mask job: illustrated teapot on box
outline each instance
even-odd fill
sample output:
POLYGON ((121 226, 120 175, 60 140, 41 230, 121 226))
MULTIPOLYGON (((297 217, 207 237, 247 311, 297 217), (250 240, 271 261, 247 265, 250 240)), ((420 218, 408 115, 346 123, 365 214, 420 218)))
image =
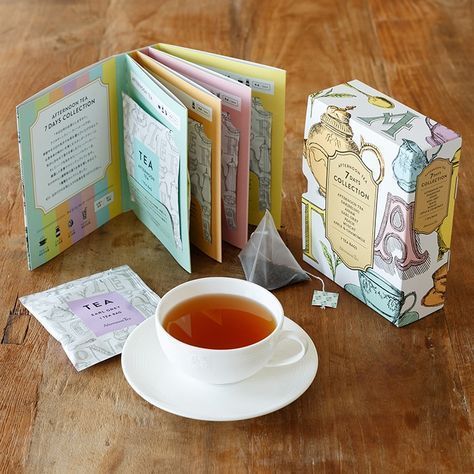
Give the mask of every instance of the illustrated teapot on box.
POLYGON ((374 153, 379 161, 381 168, 381 175, 378 180, 379 182, 383 176, 383 160, 379 151, 374 145, 362 142, 362 146, 359 148, 353 139, 353 131, 349 123, 351 115, 348 111, 353 109, 354 105, 342 108, 336 106, 330 105, 322 115, 320 122, 312 125, 308 133, 308 137, 305 142, 303 155, 315 179, 319 185, 319 192, 324 198, 326 195, 326 183, 328 159, 337 152, 352 152, 360 158, 365 151, 370 151, 374 153))

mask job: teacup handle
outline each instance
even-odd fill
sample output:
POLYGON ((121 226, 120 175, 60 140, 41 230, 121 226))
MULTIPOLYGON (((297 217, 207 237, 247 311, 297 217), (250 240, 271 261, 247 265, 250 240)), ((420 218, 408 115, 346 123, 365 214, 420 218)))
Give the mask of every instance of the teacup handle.
POLYGON ((425 117, 425 121, 430 130, 437 124, 437 122, 428 117, 425 117))
POLYGON ((407 299, 411 296, 415 297, 412 303, 411 306, 404 311, 403 312, 400 317, 400 318, 410 311, 412 310, 415 305, 417 300, 416 293, 414 290, 413 292, 411 292, 406 295, 404 300, 403 303, 405 303, 407 299))
POLYGON ((361 136, 361 143, 360 152, 361 160, 363 154, 365 150, 373 152, 378 160, 380 168, 380 171, 379 176, 375 182, 378 185, 383 180, 385 171, 384 162, 383 158, 379 150, 376 146, 369 143, 364 142, 363 138, 361 136))
POLYGON ((286 358, 278 361, 272 362, 272 358, 266 365, 266 367, 278 367, 293 364, 297 362, 302 359, 305 354, 307 350, 307 340, 294 331, 290 330, 284 330, 280 332, 278 341, 276 343, 276 347, 284 340, 290 339, 296 342, 300 345, 300 349, 297 353, 286 358))

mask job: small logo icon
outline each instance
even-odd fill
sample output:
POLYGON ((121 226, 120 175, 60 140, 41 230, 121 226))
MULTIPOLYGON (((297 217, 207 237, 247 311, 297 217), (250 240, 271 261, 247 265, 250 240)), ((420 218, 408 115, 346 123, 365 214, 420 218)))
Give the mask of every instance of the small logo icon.
POLYGON ((68 223, 68 227, 70 228, 73 227, 74 223, 73 219, 69 219, 68 223))
POLYGON ((39 242, 39 246, 44 246, 46 244, 47 240, 47 238, 43 236, 39 242))
POLYGON ((61 233, 60 227, 58 226, 56 226, 55 233, 56 237, 60 237, 61 233))
POLYGON ((82 211, 82 219, 85 220, 87 219, 87 207, 85 207, 82 211))

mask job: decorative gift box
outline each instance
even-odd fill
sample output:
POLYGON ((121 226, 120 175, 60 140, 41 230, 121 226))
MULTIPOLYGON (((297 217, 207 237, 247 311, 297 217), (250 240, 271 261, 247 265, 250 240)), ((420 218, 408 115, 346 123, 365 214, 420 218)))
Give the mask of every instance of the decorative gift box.
POLYGON ((454 208, 461 151, 461 137, 453 131, 358 81, 354 80, 308 96, 303 157, 303 171, 309 185, 302 198, 303 259, 398 327, 406 325, 442 308, 445 299, 446 277, 449 262, 454 208))

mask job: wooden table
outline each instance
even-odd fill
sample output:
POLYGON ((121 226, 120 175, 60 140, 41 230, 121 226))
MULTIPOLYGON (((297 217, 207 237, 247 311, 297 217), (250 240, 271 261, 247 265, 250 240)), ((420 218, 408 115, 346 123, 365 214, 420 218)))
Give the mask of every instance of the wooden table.
POLYGON ((473 317, 474 310, 473 199, 474 172, 470 162, 474 137, 473 3, 468 0, 396 1, 373 0, 346 2, 337 0, 290 2, 189 1, 167 2, 104 0, 73 2, 19 0, 0 3, 0 124, 0 161, 2 181, 0 212, 2 216, 0 346, 0 472, 311 472, 473 472, 473 317), (338 310, 312 309, 310 303, 313 281, 276 292, 288 314, 310 334, 319 350, 320 364, 316 380, 301 398, 278 412, 248 421, 216 423, 194 421, 163 412, 138 397, 124 380, 118 357, 77 374, 57 342, 19 305, 18 297, 121 264, 130 264, 159 295, 185 280, 210 275, 242 276, 237 249, 224 245, 224 264, 218 264, 195 252, 191 277, 181 269, 145 227, 130 213, 117 218, 44 266, 29 273, 26 262, 14 108, 17 103, 59 79, 106 56, 159 41, 185 45, 282 67, 288 70, 283 221, 282 237, 301 262, 300 196, 306 186, 300 169, 306 98, 309 93, 356 77, 461 132, 465 141, 455 217, 453 246, 447 303, 444 310, 406 328, 397 329, 329 281, 328 289, 341 291, 338 310))

